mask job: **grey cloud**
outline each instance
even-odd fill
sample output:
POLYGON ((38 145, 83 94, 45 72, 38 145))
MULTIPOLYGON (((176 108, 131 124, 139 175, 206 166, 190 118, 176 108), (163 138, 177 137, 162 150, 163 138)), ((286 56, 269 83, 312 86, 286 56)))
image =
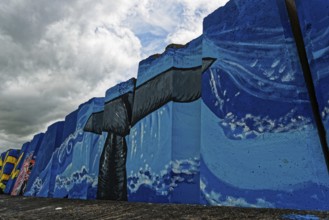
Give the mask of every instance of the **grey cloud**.
POLYGON ((83 1, 73 0, 69 1, 65 0, 52 1, 38 0, 1 1, 0 4, 0 142, 0 152, 8 147, 20 148, 23 142, 31 140, 34 134, 44 131, 48 125, 57 120, 61 120, 69 113, 77 108, 79 104, 94 96, 103 96, 107 88, 132 76, 136 76, 138 62, 143 58, 164 49, 165 44, 171 41, 186 41, 196 37, 201 33, 202 18, 223 3, 213 3, 203 0, 193 1, 181 0, 177 1, 171 0, 164 5, 161 0, 149 0, 133 1, 129 0, 115 1, 102 0, 97 2, 90 0, 83 1), (197 20, 192 19, 199 7, 204 8, 197 20), (142 49, 141 42, 145 40, 141 36, 151 37, 142 49), (183 16, 186 12, 190 13, 190 19, 183 16), (199 21, 199 24, 191 24, 199 21))

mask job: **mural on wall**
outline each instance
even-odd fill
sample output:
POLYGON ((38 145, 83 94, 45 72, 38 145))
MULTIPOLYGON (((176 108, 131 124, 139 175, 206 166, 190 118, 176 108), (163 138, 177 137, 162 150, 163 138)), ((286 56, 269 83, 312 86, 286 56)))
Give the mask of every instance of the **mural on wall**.
POLYGON ((128 201, 157 202, 174 202, 199 203, 199 178, 200 116, 200 103, 199 99, 201 95, 202 51, 202 38, 198 38, 186 45, 169 45, 164 54, 150 57, 140 63, 134 99, 131 134, 127 137, 128 149, 127 169, 128 179, 128 201))
POLYGON ((135 79, 133 78, 125 82, 121 83, 109 89, 106 93, 104 107, 103 111, 95 111, 93 115, 89 119, 88 123, 86 124, 85 131, 89 131, 98 134, 102 134, 102 130, 108 134, 103 148, 99 165, 98 187, 97 194, 97 199, 102 199, 119 200, 123 201, 127 200, 126 162, 127 146, 125 136, 129 134, 130 128, 131 114, 133 99, 133 93, 135 85, 135 79))
POLYGON ((256 5, 252 1, 232 0, 224 7, 219 9, 205 19, 204 25, 203 55, 218 58, 212 66, 203 76, 202 87, 201 158, 201 181, 202 199, 204 204, 286 208, 321 209, 329 209, 329 180, 328 173, 312 112, 310 101, 284 1, 258 1, 256 5))
POLYGON ((6 152, 4 152, 0 154, 0 173, 1 173, 3 166, 5 155, 6 152))
POLYGON ((57 175, 62 174, 72 162, 72 156, 73 148, 78 140, 82 140, 81 135, 81 131, 77 129, 78 109, 65 117, 65 121, 63 131, 64 140, 60 147, 54 152, 47 168, 48 175, 50 175, 50 179, 48 189, 48 196, 50 197, 61 198, 68 197, 67 190, 61 190, 61 187, 55 187, 59 185, 56 180, 57 175))
POLYGON ((24 195, 27 196, 40 196, 47 197, 42 190, 42 186, 45 184, 49 184, 49 179, 46 173, 46 168, 50 159, 51 159, 52 153, 57 148, 58 148, 62 141, 63 121, 57 122, 49 126, 43 137, 42 142, 41 142, 33 168, 29 177, 24 195))
POLYGON ((105 98, 94 98, 79 106, 77 110, 66 116, 65 121, 51 125, 45 134, 36 135, 30 143, 23 146, 20 158, 12 174, 18 156, 8 156, 12 151, 1 154, 0 167, 0 185, 8 194, 59 198, 100 199, 161 203, 177 203, 272 208, 329 210, 329 185, 327 145, 323 140, 325 136, 321 131, 321 122, 327 132, 329 127, 328 118, 327 76, 329 59, 328 13, 329 3, 324 0, 316 0, 311 3, 300 0, 288 0, 288 4, 296 2, 296 8, 286 5, 286 1, 276 0, 270 1, 232 0, 205 18, 203 26, 203 35, 185 45, 170 44, 163 54, 156 54, 140 62, 137 79, 133 78, 107 90, 105 98), (299 24, 305 49, 295 28, 299 24), (307 77, 305 70, 308 64, 313 80, 307 77), (301 51, 301 45, 306 52, 306 66, 301 51), (315 97, 309 87, 313 82, 315 89, 315 97), (300 24, 291 16, 298 15, 300 24), (6 183, 12 173, 11 184, 6 183), (317 102, 320 110, 315 111, 317 102))
POLYGON ((105 138, 105 134, 100 136, 91 133, 83 132, 83 128, 84 128, 90 116, 94 110, 99 108, 103 108, 104 102, 104 98, 94 98, 81 107, 78 113, 77 128, 83 134, 82 141, 78 142, 73 146, 73 150, 72 165, 70 165, 70 169, 67 169, 62 175, 58 175, 56 179, 56 186, 66 187, 68 191, 68 198, 74 198, 87 199, 96 198, 97 187, 98 181, 98 166, 101 155, 103 149, 105 138))
POLYGON ((44 181, 35 181, 32 188, 37 190, 36 196, 46 197, 65 198, 93 199, 96 198, 97 187, 98 169, 99 160, 104 143, 106 137, 83 132, 83 128, 94 109, 103 108, 104 104, 103 98, 95 98, 79 106, 78 110, 74 111, 65 118, 63 129, 62 139, 61 145, 50 153, 51 157, 46 164, 42 174, 44 181))
POLYGON ((19 156, 20 152, 20 150, 14 149, 9 149, 11 150, 6 151, 4 155, 1 157, 5 158, 3 160, 2 168, 0 174, 0 193, 3 193, 6 187, 8 181, 11 175, 19 156))
POLYGON ((25 158, 24 158, 20 171, 18 175, 15 183, 11 192, 11 195, 15 196, 24 194, 30 174, 33 168, 35 163, 36 157, 38 151, 44 135, 45 134, 41 133, 34 136, 27 149, 25 158))
POLYGON ((312 8, 311 6, 311 2, 308 1, 296 0, 296 5, 299 18, 300 29, 301 29, 307 55, 308 61, 312 76, 317 98, 317 102, 319 105, 319 110, 326 132, 327 142, 329 142, 329 92, 328 94, 329 86, 329 70, 328 66, 329 60, 329 16, 328 12, 329 8, 329 2, 325 0, 316 0, 312 1, 312 8), (314 5, 318 5, 321 7, 314 7, 314 5))
POLYGON ((22 148, 20 151, 20 153, 17 161, 16 162, 9 179, 6 185, 6 189, 5 187, 4 193, 9 194, 12 192, 14 186, 18 176, 21 168, 25 159, 27 151, 28 151, 29 146, 30 142, 26 142, 28 143, 23 144, 22 148))

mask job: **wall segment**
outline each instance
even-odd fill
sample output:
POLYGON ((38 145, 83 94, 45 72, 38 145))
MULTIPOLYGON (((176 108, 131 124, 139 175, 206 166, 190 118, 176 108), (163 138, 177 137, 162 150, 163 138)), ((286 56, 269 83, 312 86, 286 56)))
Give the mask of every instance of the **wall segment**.
MULTIPOLYGON (((137 79, 132 78, 109 89, 104 98, 93 98, 66 117, 65 121, 52 125, 41 139, 37 158, 24 195, 64 198, 126 200, 134 202, 175 203, 274 208, 329 210, 329 177, 326 162, 326 144, 322 141, 328 136, 327 103, 329 99, 327 88, 328 52, 328 3, 324 0, 317 0, 311 3, 305 0, 295 0, 296 8, 291 9, 285 0, 260 0, 256 2, 249 0, 232 0, 204 19, 203 35, 185 45, 170 44, 163 54, 156 54, 140 62, 137 79), (309 77, 305 77, 305 66, 309 67, 309 77), (301 54, 301 46, 305 51, 305 58, 301 54), (297 24, 292 15, 299 19, 297 24), (301 31, 296 32, 296 24, 301 31)), ((22 194, 22 182, 17 179, 12 194, 22 194)), ((22 177, 27 172, 21 167, 22 177)), ((30 147, 37 144, 32 140, 30 147)))

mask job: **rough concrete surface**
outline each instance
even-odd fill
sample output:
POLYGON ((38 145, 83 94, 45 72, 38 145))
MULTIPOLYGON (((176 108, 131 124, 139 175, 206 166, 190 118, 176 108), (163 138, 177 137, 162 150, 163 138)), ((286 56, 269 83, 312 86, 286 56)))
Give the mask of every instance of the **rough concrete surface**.
POLYGON ((105 201, 94 201, 59 199, 40 198, 24 197, 12 197, 5 195, 0 195, 0 219, 80 219, 312 219, 329 219, 329 212, 303 211, 290 210, 268 209, 239 208, 225 207, 208 207, 196 205, 180 205, 158 204, 136 203, 105 201))

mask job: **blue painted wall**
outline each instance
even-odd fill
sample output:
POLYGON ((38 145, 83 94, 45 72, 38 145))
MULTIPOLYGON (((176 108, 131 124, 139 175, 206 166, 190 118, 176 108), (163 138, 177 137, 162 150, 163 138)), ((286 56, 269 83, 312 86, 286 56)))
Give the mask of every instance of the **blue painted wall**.
POLYGON ((66 137, 59 148, 55 151, 51 159, 49 168, 52 167, 48 171, 51 179, 48 191, 48 196, 50 197, 63 198, 67 196, 67 192, 64 190, 58 190, 56 178, 58 175, 65 171, 72 161, 72 151, 75 144, 79 135, 76 131, 76 127, 77 121, 78 109, 65 117, 65 121, 63 131, 63 136, 66 137))
MULTIPOLYGON (((97 187, 97 180, 98 176, 95 176, 95 169, 93 173, 89 172, 93 162, 99 163, 100 153, 105 141, 103 136, 99 136, 95 134, 84 132, 83 135, 83 140, 75 145, 73 149, 73 157, 72 164, 70 172, 65 172, 67 177, 69 173, 73 182, 73 186, 69 191, 69 198, 82 198, 86 199, 88 195, 88 191, 96 191, 97 187), (96 153, 93 155, 90 153, 92 152, 96 153), (89 160, 93 157, 93 161, 89 160)), ((96 105, 96 108, 104 105, 104 98, 94 98, 81 107, 78 113, 77 130, 83 130, 84 127, 88 119, 94 110, 94 106, 96 105)), ((97 195, 93 195, 89 195, 93 198, 97 195)))
MULTIPOLYGON (((87 199, 96 198, 96 194, 98 173, 98 168, 100 153, 103 147, 105 139, 103 135, 99 136, 91 133, 84 132, 83 129, 88 119, 95 109, 103 108, 104 102, 103 98, 95 98, 79 106, 79 109, 74 114, 76 118, 76 123, 74 120, 68 121, 69 125, 75 124, 75 130, 63 143, 57 152, 54 154, 53 163, 57 164, 51 171, 52 175, 55 176, 55 183, 52 196, 60 198, 67 197, 72 198, 87 199)), ((52 193, 52 189, 48 192, 52 193)))
MULTIPOLYGON (((287 10, 284 0, 260 0, 256 2, 251 0, 232 0, 205 18, 203 26, 203 35, 184 46, 170 45, 163 54, 152 56, 140 62, 136 84, 134 80, 122 83, 109 89, 105 98, 94 98, 83 104, 65 118, 65 122, 59 122, 49 127, 46 133, 35 137, 29 146, 25 161, 33 154, 36 162, 29 179, 25 195, 63 198, 96 199, 100 160, 107 135, 108 130, 100 135, 82 131, 92 114, 104 111, 104 102, 112 101, 128 93, 134 94, 133 112, 142 101, 137 90, 148 85, 154 89, 150 93, 150 99, 155 97, 157 104, 162 103, 144 117, 133 123, 129 134, 125 137, 127 144, 127 158, 126 162, 128 201, 163 203, 190 203, 212 205, 272 208, 329 210, 329 176, 316 125, 287 10), (156 94, 165 93, 171 95, 179 90, 175 87, 178 74, 193 69, 204 67, 208 57, 216 60, 200 75, 201 97, 181 103, 173 98, 164 102, 156 94), (168 80, 166 86, 159 84, 155 89, 148 83, 156 79, 168 80)), ((320 114, 327 133, 329 128, 328 116, 329 102, 328 88, 329 82, 329 48, 329 3, 325 0, 304 1, 296 0, 297 10, 320 109, 320 114)), ((18 194, 25 185, 17 179, 18 184, 14 194, 18 194)), ((145 109, 151 109, 152 101, 145 100, 145 109)), ((22 168, 18 177, 26 176, 26 170, 22 168)))
POLYGON ((170 173, 171 173, 172 136, 172 103, 169 103, 158 110, 152 113, 140 121, 131 129, 130 134, 126 139, 128 148, 127 157, 127 177, 128 201, 155 202, 169 202, 169 190, 171 179, 170 173))
POLYGON ((329 141, 329 92, 329 70, 328 66, 329 60, 329 16, 328 12, 329 8, 329 2, 325 0, 304 1, 296 0, 296 4, 300 25, 302 32, 308 59, 309 65, 310 66, 314 84, 316 91, 317 101, 319 105, 321 117, 326 130, 327 141, 329 141))
POLYGON ((62 134, 64 122, 57 122, 49 126, 44 136, 39 148, 35 162, 35 164, 29 177, 27 186, 24 196, 34 196, 47 197, 47 195, 42 189, 42 185, 49 185, 49 176, 47 176, 47 165, 51 158, 52 154, 60 145, 62 141, 62 134))
MULTIPOLYGON (((130 135, 126 137, 127 145, 127 161, 126 165, 127 171, 127 179, 128 201, 157 202, 170 202, 170 196, 171 166, 172 144, 172 101, 142 119, 131 128, 130 135)), ((157 58, 151 57, 140 62, 136 84, 136 88, 173 66, 173 61, 174 49, 168 49, 161 57, 157 58)), ((136 100, 134 100, 134 105, 136 104, 136 100)))
MULTIPOLYGON (((177 103, 170 101, 145 117, 132 127, 130 134, 127 138, 128 150, 127 156, 128 196, 128 201, 161 202, 184 203, 199 203, 199 166, 200 144, 200 101, 195 101, 191 103, 177 103)), ((202 38, 198 38, 182 48, 169 47, 161 56, 156 58, 152 57, 145 60, 140 63, 136 86, 140 86, 152 79, 162 74, 174 74, 176 73, 165 72, 174 67, 185 69, 198 67, 202 65, 202 38)), ((172 89, 174 93, 175 87, 163 89, 172 89)))
POLYGON ((205 19, 204 28, 203 57, 216 57, 218 59, 203 76, 202 88, 201 157, 201 178, 202 200, 203 204, 261 207, 309 209, 329 209, 329 183, 328 174, 311 109, 310 103, 293 36, 290 27, 286 9, 283 1, 257 1, 257 5, 252 1, 232 0, 223 8, 219 9, 205 19))

